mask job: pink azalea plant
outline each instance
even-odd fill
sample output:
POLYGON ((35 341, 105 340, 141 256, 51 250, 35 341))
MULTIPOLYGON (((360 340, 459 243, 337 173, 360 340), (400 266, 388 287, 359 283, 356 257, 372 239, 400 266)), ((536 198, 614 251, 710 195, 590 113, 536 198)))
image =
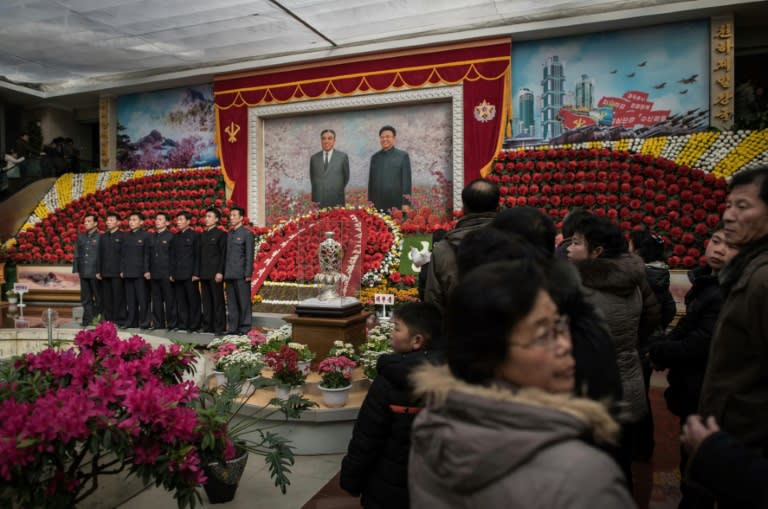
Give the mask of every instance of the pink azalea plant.
POLYGON ((207 480, 201 466, 201 437, 206 434, 219 436, 221 448, 231 448, 224 423, 213 429, 203 429, 194 404, 199 390, 192 381, 183 381, 183 375, 193 372, 195 353, 192 347, 175 344, 154 348, 137 335, 125 341, 118 338, 113 324, 105 322, 93 329, 81 331, 74 340, 75 348, 60 350, 52 348, 18 358, 0 372, 0 503, 4 507, 35 507, 56 508, 73 507, 97 489, 99 476, 126 470, 147 482, 151 481, 173 492, 180 506, 195 505, 196 488, 207 480))
POLYGON ((355 362, 345 355, 327 357, 317 366, 322 379, 321 386, 325 388, 341 388, 349 386, 351 382, 352 371, 357 365, 355 362))

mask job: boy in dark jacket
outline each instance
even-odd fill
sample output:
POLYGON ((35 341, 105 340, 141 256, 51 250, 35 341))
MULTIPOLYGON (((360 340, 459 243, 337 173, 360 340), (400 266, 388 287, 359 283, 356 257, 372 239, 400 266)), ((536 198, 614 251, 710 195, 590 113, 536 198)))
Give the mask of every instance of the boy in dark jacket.
POLYGON ((397 309, 393 314, 394 329, 390 336, 390 345, 395 353, 382 355, 377 364, 378 375, 373 382, 360 410, 347 453, 342 462, 340 481, 341 487, 354 496, 361 496, 361 505, 367 509, 384 508, 409 508, 407 467, 410 445, 410 429, 415 416, 421 408, 411 395, 411 386, 408 376, 412 370, 423 362, 437 360, 434 352, 429 351, 430 342, 439 335, 441 327, 441 316, 436 306, 428 303, 408 303, 397 309))

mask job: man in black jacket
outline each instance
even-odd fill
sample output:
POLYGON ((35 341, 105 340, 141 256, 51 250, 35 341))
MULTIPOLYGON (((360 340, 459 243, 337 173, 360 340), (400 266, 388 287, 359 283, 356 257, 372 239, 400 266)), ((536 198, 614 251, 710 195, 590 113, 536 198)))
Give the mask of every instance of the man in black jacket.
POLYGON ((120 230, 120 218, 116 212, 108 212, 106 216, 106 225, 107 231, 103 234, 100 245, 100 271, 96 274, 96 278, 101 281, 103 302, 104 319, 114 323, 118 326, 123 326, 126 318, 124 287, 121 271, 122 250, 125 233, 120 230))
POLYGON ((85 232, 78 235, 73 262, 73 273, 78 273, 80 281, 80 296, 83 309, 83 315, 81 325, 85 327, 91 324, 94 316, 101 313, 101 297, 100 284, 96 276, 100 270, 100 258, 101 236, 98 231, 98 223, 95 214, 89 213, 84 216, 83 224, 85 228, 85 232))
POLYGON ((150 264, 151 284, 152 322, 150 329, 161 328, 173 329, 177 327, 177 316, 174 290, 170 280, 170 261, 174 259, 173 242, 174 235, 167 229, 172 217, 166 213, 158 213, 155 218, 155 226, 156 230, 152 237, 151 249, 152 253, 150 264))
POLYGON ((201 234, 200 249, 200 275, 202 297, 203 331, 217 335, 223 335, 226 329, 226 314, 224 303, 223 275, 226 252, 227 234, 218 226, 221 216, 220 210, 214 208, 210 208, 206 211, 204 219, 205 229, 201 234))
POLYGON ((495 218, 499 203, 499 187, 494 183, 484 179, 477 179, 465 186, 462 192, 462 210, 464 215, 459 219, 454 229, 448 232, 442 240, 434 245, 428 271, 424 300, 435 304, 442 312, 446 307, 450 293, 458 282, 458 270, 456 262, 456 251, 462 239, 470 232, 487 225, 495 218))
POLYGON ((200 264, 199 260, 200 252, 200 235, 189 227, 192 216, 187 210, 177 213, 176 222, 178 231, 173 240, 174 259, 171 264, 171 276, 176 295, 178 318, 178 329, 184 329, 190 333, 197 332, 200 326, 201 315, 200 306, 200 297, 198 284, 200 264))
POLYGON ((134 328, 138 327, 145 329, 149 327, 149 319, 147 282, 150 278, 151 236, 142 228, 143 216, 138 212, 132 212, 129 217, 129 225, 130 231, 125 234, 121 260, 121 272, 125 285, 125 292, 127 304, 127 318, 123 328, 134 328))

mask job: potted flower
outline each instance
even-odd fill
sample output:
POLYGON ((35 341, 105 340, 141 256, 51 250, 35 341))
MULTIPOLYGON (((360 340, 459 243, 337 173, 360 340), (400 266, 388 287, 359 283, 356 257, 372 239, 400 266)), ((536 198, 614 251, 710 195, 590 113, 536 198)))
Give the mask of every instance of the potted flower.
POLYGON ((326 357, 319 365, 318 370, 322 379, 319 389, 321 390, 325 405, 331 408, 342 407, 346 405, 351 387, 351 378, 353 369, 356 367, 356 363, 348 357, 344 355, 326 357))
POLYGON ((284 400, 272 400, 247 416, 241 414, 247 399, 237 399, 243 392, 243 385, 252 385, 253 390, 271 383, 268 379, 261 378, 247 382, 237 365, 228 367, 226 384, 218 388, 203 389, 195 403, 198 415, 200 438, 199 448, 202 468, 207 478, 203 486, 211 503, 229 502, 233 499, 250 454, 262 455, 276 485, 284 494, 290 481, 287 476, 294 461, 293 450, 286 439, 268 429, 274 427, 274 423, 267 420, 281 411, 285 418, 299 418, 302 411, 318 404, 295 394, 284 400))
POLYGON ((6 291, 6 295, 8 303, 11 304, 16 304, 18 301, 18 295, 14 290, 10 289, 6 291))
MULTIPOLYGON (((235 366, 241 370, 243 379, 259 377, 263 366, 263 357, 259 349, 265 338, 261 335, 250 335, 246 336, 226 336, 216 339, 208 344, 208 348, 213 350, 214 369, 212 374, 216 377, 216 385, 223 385, 226 379, 225 372, 235 366)), ((247 393, 248 386, 246 382, 244 389, 247 393)))
MULTIPOLYGON (((233 376, 233 370, 235 378, 246 381, 242 385, 242 395, 249 395, 253 393, 253 382, 261 377, 261 371, 264 366, 262 356, 260 353, 244 350, 236 350, 218 359, 216 363, 216 373, 223 373, 225 380, 233 376)), ((224 385, 219 382, 218 385, 224 385)))
POLYGON ((360 346, 360 364, 362 365, 364 375, 367 379, 372 380, 377 376, 376 368, 379 357, 384 354, 393 352, 389 343, 389 338, 394 326, 391 321, 383 321, 368 331, 367 342, 360 346))
POLYGON ((299 360, 297 364, 299 369, 307 376, 310 371, 311 362, 315 356, 315 353, 311 351, 307 345, 295 342, 288 342, 287 346, 297 352, 299 356, 299 360))
POLYGON ((124 472, 173 492, 180 508, 194 505, 199 496, 197 489, 206 479, 200 468, 199 431, 197 413, 193 404, 198 395, 197 387, 183 378, 193 373, 196 354, 192 345, 162 345, 155 348, 138 336, 125 340, 119 339, 114 324, 103 322, 92 329, 84 329, 76 335, 73 348, 62 349, 50 348, 18 357, 0 369, 0 434, 2 473, 0 477, 0 506, 45 508, 76 507, 99 487, 99 479, 106 475, 124 472))
POLYGON ((299 353, 294 349, 284 343, 277 352, 268 352, 265 356, 266 363, 273 371, 272 380, 275 382, 276 392, 278 399, 287 399, 291 394, 295 394, 299 388, 303 385, 306 379, 306 374, 297 366, 300 359, 299 353))
POLYGON ((333 342, 332 346, 329 350, 328 357, 345 356, 351 360, 356 362, 359 360, 359 356, 356 354, 354 345, 351 343, 346 343, 340 340, 337 340, 333 342))

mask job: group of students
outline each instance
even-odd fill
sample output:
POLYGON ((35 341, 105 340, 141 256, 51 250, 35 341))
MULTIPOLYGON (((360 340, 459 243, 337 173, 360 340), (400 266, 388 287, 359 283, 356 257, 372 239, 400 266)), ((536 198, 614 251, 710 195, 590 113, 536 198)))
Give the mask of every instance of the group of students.
MULTIPOLYGON (((681 508, 768 507, 768 490, 764 488, 768 462, 751 440, 720 431, 713 417, 703 420, 696 413, 707 411, 737 431, 741 416, 732 408, 732 416, 713 405, 711 400, 738 396, 734 381, 715 373, 710 355, 723 357, 713 338, 723 336, 728 317, 716 328, 724 302, 742 298, 747 287, 764 284, 733 274, 755 273, 766 260, 768 213, 761 223, 744 212, 758 206, 768 212, 768 194, 750 206, 736 198, 741 185, 768 190, 768 169, 735 178, 723 224, 713 229, 703 257, 707 264, 689 271, 692 286, 685 299, 687 314, 669 331, 675 311, 669 290, 669 272, 658 256, 659 239, 644 231, 626 238, 615 223, 585 212, 564 223, 564 241, 556 247, 556 227, 550 218, 535 208, 521 207, 497 212, 498 188, 484 179, 470 183, 462 193, 464 214, 455 228, 434 246, 423 303, 406 304, 396 310, 390 342, 395 353, 380 356, 378 374, 362 406, 341 470, 340 487, 361 498, 363 507, 568 507, 613 508, 633 507, 631 462, 640 455, 650 409, 647 396, 650 369, 669 369, 666 399, 671 412, 680 417, 684 449, 681 464, 681 508), (714 387, 727 382, 733 386, 729 395, 714 387)), ((765 351, 753 344, 756 361, 745 365, 743 379, 752 378, 765 351)), ((766 408, 747 415, 754 437, 766 408)), ((765 321, 766 301, 757 300, 760 317, 748 315, 758 326, 765 321)))
POLYGON ((169 213, 156 213, 153 232, 143 230, 144 218, 140 212, 132 212, 128 218, 128 230, 120 229, 121 217, 115 212, 106 213, 106 231, 99 233, 99 218, 90 213, 83 217, 84 232, 77 236, 72 272, 79 273, 83 311, 82 326, 88 326, 98 314, 122 328, 160 329, 216 334, 247 334, 252 324, 250 289, 254 252, 254 234, 243 223, 245 215, 243 208, 233 207, 229 213, 229 231, 220 228, 221 212, 215 208, 207 209, 203 218, 204 229, 200 233, 191 228, 192 214, 187 211, 179 211, 173 219, 169 213), (171 220, 175 220, 176 232, 170 232, 171 220))

